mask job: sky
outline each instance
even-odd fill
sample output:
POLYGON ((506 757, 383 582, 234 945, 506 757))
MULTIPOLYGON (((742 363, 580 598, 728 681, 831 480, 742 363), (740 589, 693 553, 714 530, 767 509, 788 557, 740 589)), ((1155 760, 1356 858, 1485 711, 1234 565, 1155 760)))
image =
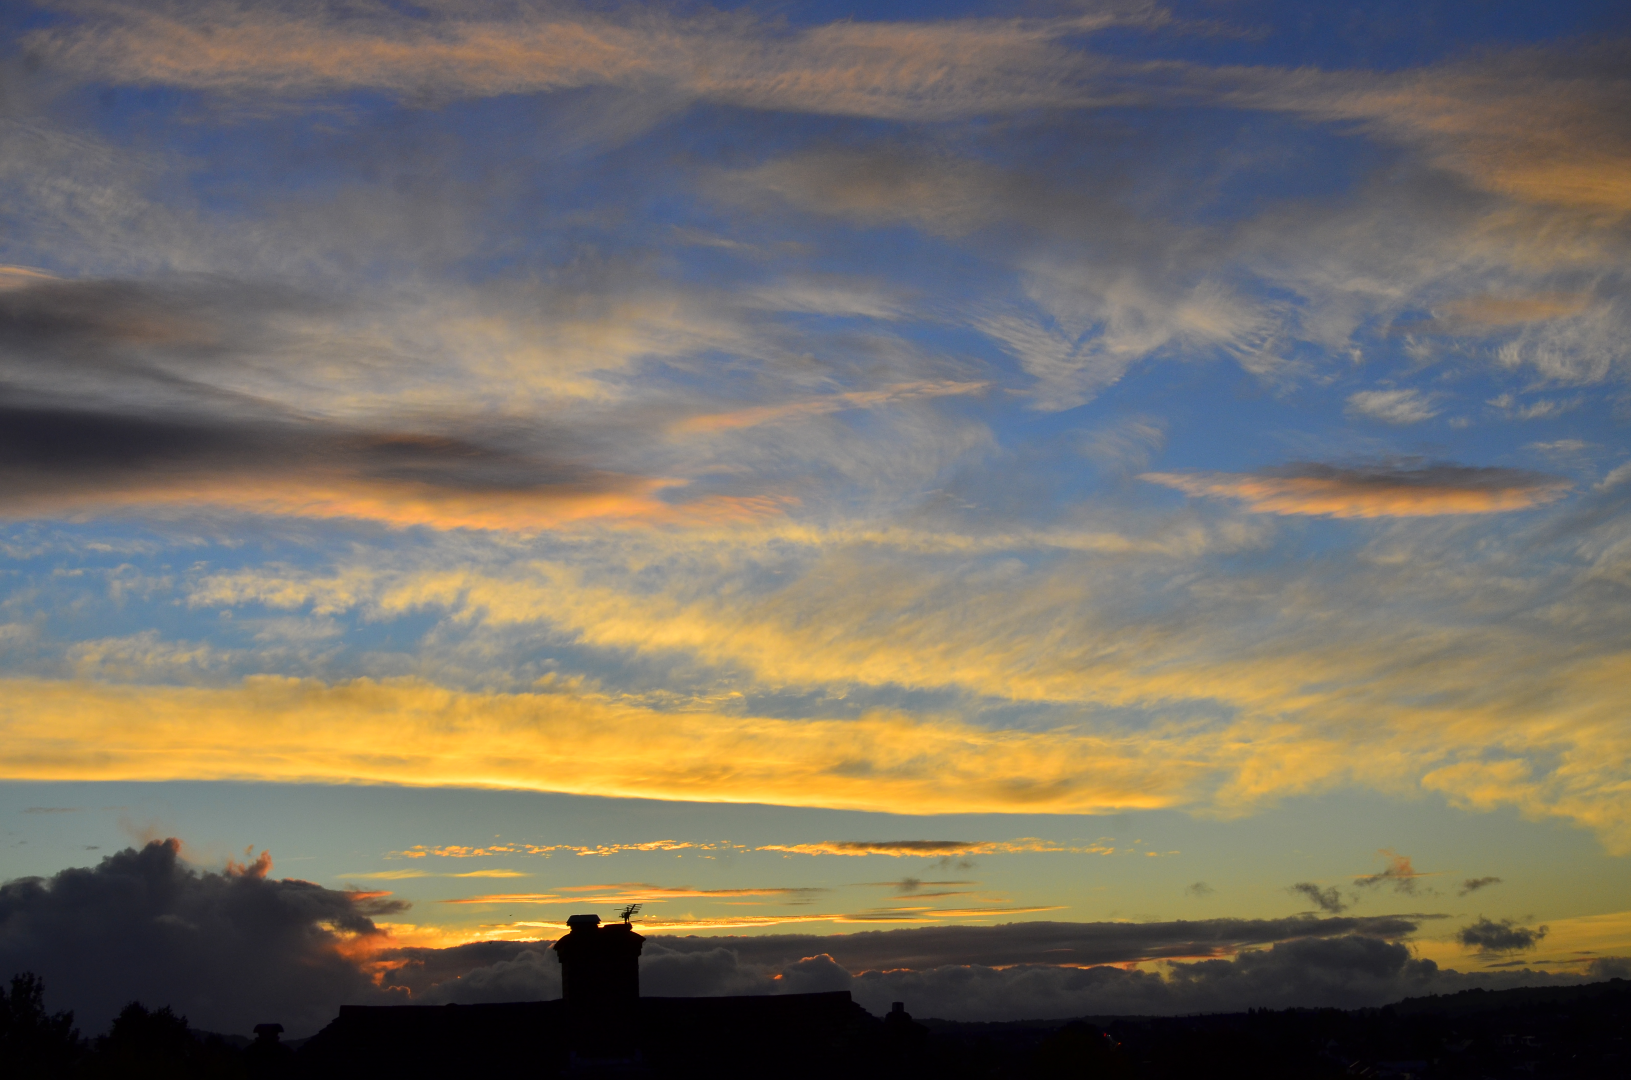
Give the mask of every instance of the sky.
POLYGON ((343 1002, 493 1000, 559 993, 547 945, 570 914, 639 905, 647 992, 717 993, 849 988, 866 1006, 975 1019, 1333 1004, 1631 972, 1631 16, 1616 2, 1130 2, 747 4, 47 0, 0 9, 0 876, 0 967, 35 969, 89 1030, 140 994, 221 1029, 274 1019, 309 1035, 343 1002))

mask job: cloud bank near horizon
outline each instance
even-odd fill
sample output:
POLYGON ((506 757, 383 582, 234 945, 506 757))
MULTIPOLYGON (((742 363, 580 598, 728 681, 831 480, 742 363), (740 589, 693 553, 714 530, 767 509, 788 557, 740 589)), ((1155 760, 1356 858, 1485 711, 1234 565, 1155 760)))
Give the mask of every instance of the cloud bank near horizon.
MULTIPOLYGON (((1096 923, 1036 922, 819 935, 777 934, 754 937, 652 936, 641 957, 642 993, 659 996, 795 993, 847 989, 868 1009, 882 1014, 891 1000, 908 1000, 917 1016, 984 1020, 1227 1011, 1258 1007, 1379 1005, 1405 996, 1473 988, 1579 983, 1592 976, 1539 971, 1459 972, 1413 956, 1406 942, 1421 926, 1420 916, 1391 916, 1096 923)), ((238 1032, 274 1018, 299 1036, 323 1026, 341 1004, 482 1002, 559 997, 559 968, 544 942, 481 942, 444 948, 401 947, 377 918, 403 913, 386 893, 338 892, 299 880, 272 878, 270 855, 220 871, 198 870, 182 859, 180 841, 168 838, 106 856, 97 866, 0 884, 0 971, 32 970, 45 979, 52 1009, 72 1008, 82 1029, 96 1031, 129 1000, 170 1005, 199 1029, 238 1032)), ((1460 932, 1466 946, 1512 953, 1534 947, 1534 932, 1482 919, 1460 932)))

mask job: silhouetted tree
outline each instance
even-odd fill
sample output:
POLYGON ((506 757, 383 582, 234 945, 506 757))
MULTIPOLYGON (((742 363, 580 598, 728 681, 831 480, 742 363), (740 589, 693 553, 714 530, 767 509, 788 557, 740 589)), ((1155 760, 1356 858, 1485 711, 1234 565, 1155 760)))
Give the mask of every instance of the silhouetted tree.
POLYGON ((97 1040, 91 1071, 94 1077, 124 1080, 236 1080, 246 1075, 242 1055, 217 1037, 201 1038, 189 1029, 186 1017, 176 1015, 168 1005, 151 1011, 139 1002, 130 1002, 115 1019, 108 1034, 97 1040))
POLYGON ((73 1025, 73 1014, 69 1010, 49 1015, 44 1008, 44 981, 32 972, 13 974, 9 992, 0 986, 0 1062, 4 1063, 6 1076, 25 1080, 37 1078, 53 1078, 66 1075, 82 1052, 83 1045, 73 1025))

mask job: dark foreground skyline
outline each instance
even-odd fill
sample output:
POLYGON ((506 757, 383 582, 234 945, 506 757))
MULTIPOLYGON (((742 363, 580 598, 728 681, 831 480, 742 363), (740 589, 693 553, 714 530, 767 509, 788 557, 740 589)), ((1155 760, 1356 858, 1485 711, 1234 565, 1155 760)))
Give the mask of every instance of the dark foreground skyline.
POLYGON ((649 999, 611 1014, 621 1056, 610 1063, 574 1058, 560 1001, 427 1009, 392 1007, 350 1008, 315 1038, 283 1040, 275 1025, 262 1025, 253 1038, 198 1031, 171 1010, 130 1003, 101 1038, 83 1039, 67 1014, 46 1012, 33 976, 19 975, 0 1002, 0 1049, 21 1075, 49 1080, 142 1076, 199 1080, 320 1080, 375 1069, 408 1078, 468 1070, 556 1075, 868 1077, 919 1074, 983 1080, 1036 1077, 1171 1080, 1203 1076, 1296 1080, 1361 1076, 1367 1080, 1499 1080, 1523 1077, 1606 1080, 1622 1076, 1631 1048, 1631 982, 1619 979, 1570 987, 1475 990, 1410 999, 1376 1010, 1294 1009, 1170 1017, 1110 1016, 989 1023, 911 1018, 899 1005, 880 1022, 852 1005, 844 992, 749 998, 649 999))

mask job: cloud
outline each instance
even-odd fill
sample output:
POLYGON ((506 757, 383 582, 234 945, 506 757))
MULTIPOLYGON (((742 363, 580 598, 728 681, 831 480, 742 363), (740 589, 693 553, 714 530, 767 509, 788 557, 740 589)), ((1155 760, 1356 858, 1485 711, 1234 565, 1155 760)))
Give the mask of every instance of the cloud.
POLYGON ((1244 948, 1309 937, 1328 937, 1356 933, 1391 939, 1412 933, 1419 923, 1412 916, 1316 918, 1303 917, 1263 920, 1223 919, 1152 922, 1025 922, 986 926, 941 926, 836 935, 767 935, 728 939, 663 936, 664 947, 680 952, 713 949, 727 942, 745 963, 774 967, 817 952, 826 952, 851 971, 882 970, 899 967, 930 968, 953 964, 1003 966, 1028 963, 1086 965, 1224 956, 1244 948))
POLYGON ((1195 84, 1212 87, 1220 103, 1291 112, 1324 120, 1357 122, 1377 136, 1420 149, 1433 164, 1482 188, 1517 200, 1612 219, 1631 211, 1631 147, 1621 122, 1629 100, 1623 78, 1626 43, 1618 39, 1583 48, 1495 51, 1478 60, 1393 73, 1237 68, 1190 72, 1195 84))
POLYGON ((1188 886, 1184 889, 1185 894, 1198 898, 1203 899, 1216 893, 1216 889, 1203 881, 1198 881, 1188 886))
MULTIPOLYGON (((349 422, 283 401, 302 376, 283 356, 298 349, 289 321, 335 314, 340 305, 281 287, 188 276, 168 281, 47 280, 0 291, 0 372, 8 380, 0 399, 0 514, 16 518, 213 509, 319 518, 360 518, 396 526, 536 530, 592 519, 678 521, 693 512, 657 496, 683 485, 681 481, 619 473, 589 463, 585 439, 536 421, 421 416, 396 427, 375 413, 367 423, 349 422)), ((776 503, 714 495, 701 516, 716 521, 770 510, 776 503)))
POLYGON ((459 873, 443 873, 439 874, 415 869, 407 869, 354 874, 340 875, 347 880, 400 880, 424 878, 447 878, 464 879, 529 877, 529 873, 505 869, 488 869, 459 873))
MULTIPOLYGON (((602 472, 572 461, 507 450, 436 432, 350 430, 336 425, 149 417, 0 405, 0 473, 6 487, 0 513, 14 518, 67 517, 127 513, 152 515, 209 509, 315 518, 354 518, 392 525, 534 531, 590 519, 674 521, 691 512, 655 497, 674 482, 602 472)), ((773 504, 714 499, 701 515, 718 520, 773 511, 773 504)))
POLYGON ((1409 424, 1422 422, 1437 415, 1440 410, 1434 407, 1432 397, 1414 389, 1396 389, 1356 392, 1346 400, 1348 411, 1392 424, 1409 424))
POLYGON ((972 964, 925 970, 874 971, 856 977, 850 991, 864 1006, 882 1013, 890 1000, 905 1000, 916 1016, 969 1020, 1008 1020, 1096 1015, 1164 1015, 1241 1011, 1250 1007, 1371 1007, 1426 993, 1449 993, 1478 986, 1492 989, 1515 985, 1577 984, 1579 977, 1529 973, 1518 975, 1469 975, 1440 969, 1433 961, 1414 959, 1407 945, 1366 937, 1337 937, 1294 941, 1240 953, 1233 958, 1171 964, 1163 971, 1101 966, 1083 968, 1027 965, 997 969, 972 964))
POLYGON ((1404 517, 1491 513, 1528 509, 1561 499, 1573 486, 1559 477, 1499 467, 1479 467, 1448 464, 1383 464, 1367 467, 1343 467, 1312 463, 1295 464, 1251 474, 1223 473, 1142 473, 1141 479, 1180 490, 1190 495, 1231 498, 1246 502, 1252 511, 1288 515, 1312 515, 1345 518, 1404 517))
POLYGON ((1503 955, 1535 949, 1548 932, 1548 928, 1544 926, 1530 928, 1516 924, 1513 919, 1503 919, 1497 922, 1480 915, 1477 922, 1460 929, 1455 937, 1464 948, 1477 949, 1481 955, 1503 955))
MULTIPOLYGON (((1023 965, 1099 965, 1165 958, 1182 959, 1222 957, 1257 946, 1306 940, 1346 940, 1356 934, 1384 941, 1413 933, 1418 923, 1406 918, 1386 916, 1370 918, 1251 920, 1225 919, 1147 923, 1011 923, 987 927, 952 926, 834 934, 761 934, 743 937, 696 937, 665 933, 648 936, 642 960, 643 992, 658 994, 652 973, 675 993, 686 996, 744 992, 797 992, 773 977, 816 956, 824 958, 816 967, 831 975, 830 964, 854 974, 975 966, 995 968, 1023 965)), ((418 997, 457 976, 541 950, 542 942, 483 942, 446 949, 404 948, 380 953, 387 985, 405 987, 418 997)))
MULTIPOLYGON (((9 776, 149 779, 260 778, 499 786, 596 794, 874 808, 909 806, 957 810, 1148 804, 1163 787, 1177 794, 1182 773, 1171 760, 1148 758, 1145 740, 1115 752, 1099 735, 988 730, 948 721, 880 714, 856 720, 793 720, 696 713, 662 714, 599 697, 567 693, 469 694, 410 680, 359 680, 333 686, 297 679, 258 675, 231 689, 163 687, 137 688, 9 680, 0 719, 9 748, 3 771, 9 776), (562 738, 582 748, 580 766, 567 775, 550 765, 562 738), (718 773, 721 760, 737 762, 728 778, 718 773), (621 732, 642 729, 641 740, 627 740, 621 732), (64 751, 70 730, 79 754, 64 751)), ((1110 850, 1102 846, 1024 841, 968 844, 966 851, 1110 850)), ((840 845, 779 846, 809 854, 866 854, 840 845)), ((928 854, 887 844, 881 853, 928 854)))
POLYGON ((1346 910, 1348 906, 1342 899, 1339 890, 1334 886, 1322 890, 1317 884, 1304 882, 1289 886, 1288 891, 1301 895, 1320 909, 1332 914, 1339 914, 1346 910))
MULTIPOLYGON (((780 897, 796 901, 802 901, 831 890, 817 887, 786 887, 707 889, 651 885, 640 883, 624 883, 615 885, 571 886, 561 888, 562 893, 595 893, 593 896, 565 896, 554 893, 508 894, 485 895, 441 901, 448 904, 576 904, 645 902, 652 903, 685 898, 780 897)), ((443 875, 448 876, 476 876, 472 875, 443 875)))
POLYGON ((1072 845, 1032 838, 1010 841, 900 840, 890 841, 837 841, 784 845, 765 845, 756 850, 785 852, 794 854, 864 856, 868 855, 909 856, 960 856, 1033 852, 1065 852, 1081 854, 1111 854, 1116 850, 1101 843, 1072 845))
POLYGON ((1462 334, 1492 331, 1530 323, 1571 317, 1583 313, 1591 305, 1592 295, 1583 293, 1539 293, 1527 295, 1478 295, 1447 301, 1434 308, 1434 318, 1431 322, 1405 325, 1400 328, 1414 332, 1429 332, 1462 334))
POLYGON ((1413 868, 1410 858, 1385 849, 1379 853, 1388 859, 1388 866, 1383 870, 1373 874, 1359 877, 1354 880, 1354 885, 1361 888, 1374 888, 1386 885, 1391 886, 1394 892, 1409 895, 1416 895, 1420 887, 1419 879, 1435 875, 1417 871, 1413 868))
POLYGON ((989 383, 940 381, 900 384, 872 390, 808 397, 787 404, 758 406, 729 412, 693 416, 676 423, 669 429, 676 434, 698 434, 738 429, 855 409, 884 407, 924 397, 977 394, 989 389, 989 383))
MULTIPOLYGON (((445 948, 397 946, 370 918, 401 909, 380 894, 335 892, 302 881, 271 879, 269 856, 219 873, 192 869, 179 859, 179 843, 171 839, 112 855, 94 869, 65 870, 48 881, 23 879, 0 886, 0 963, 41 972, 53 994, 86 1024, 98 1025, 131 998, 170 1005, 201 1027, 235 1032, 273 1016, 296 1031, 312 1031, 332 1017, 336 1005, 391 1001, 428 1004, 558 997, 559 969, 545 942, 480 942, 445 948)), ((1304 1005, 1378 1004, 1409 993, 1513 983, 1515 976, 1463 977, 1416 959, 1396 940, 1417 930, 1417 918, 1385 917, 1141 923, 1013 923, 994 927, 951 926, 819 936, 768 934, 745 937, 649 936, 641 962, 644 993, 698 995, 850 989, 866 1006, 882 1011, 890 1000, 909 1000, 920 1015, 992 1019, 1111 1011, 1160 1013, 1282 1005, 1294 993, 1304 1005), (1173 962, 1161 973, 1103 966, 1164 959, 1173 962), (1103 1007, 1111 994, 1123 994, 1119 1008, 1103 1007)))
POLYGON ((1458 895, 1465 896, 1493 885, 1502 883, 1502 878, 1493 876, 1465 879, 1461 884, 1458 895))
MULTIPOLYGON (((1374 1007, 1411 996, 1523 985, 1572 985, 1585 981, 1582 976, 1528 972, 1460 973, 1414 957, 1407 945, 1377 937, 1346 935, 1300 938, 1222 958, 1133 969, 1106 965, 1070 966, 1041 963, 993 964, 956 961, 929 966, 893 963, 863 969, 824 948, 868 935, 796 939, 811 951, 801 954, 791 938, 782 952, 747 949, 753 938, 648 939, 641 960, 642 992, 655 995, 711 996, 848 990, 868 1010, 884 1014, 892 1001, 905 1001, 916 1016, 975 1021, 1061 1018, 1088 1015, 1160 1015, 1240 1011, 1255 1007, 1374 1007)), ((506 977, 513 981, 505 991, 519 997, 557 993, 558 977, 534 945, 515 945, 455 979, 446 976, 415 994, 426 1002, 500 1000, 490 987, 506 977)), ((427 975, 416 960, 393 973, 423 986, 427 975)))
POLYGON ((472 969, 436 984, 412 998, 414 1004, 434 1005, 451 1003, 468 1004, 558 999, 562 992, 560 965, 546 943, 540 942, 534 947, 520 949, 510 958, 472 969))
POLYGON ((277 1020, 296 1033, 311 1033, 331 1019, 338 1004, 384 1000, 364 964, 369 954, 387 940, 372 919, 404 908, 381 893, 333 891, 305 881, 271 878, 269 856, 219 872, 194 870, 180 858, 180 842, 170 839, 111 854, 93 868, 63 870, 48 879, 22 878, 0 884, 0 971, 32 970, 41 975, 52 997, 73 1009, 83 1030, 98 1031, 131 999, 155 1007, 169 1004, 198 1028, 244 1034, 256 1023, 277 1020))
POLYGON ((1059 40, 1109 26, 1163 21, 1159 8, 1135 0, 1056 19, 969 19, 905 23, 844 21, 795 31, 760 23, 744 13, 677 16, 658 6, 630 8, 616 16, 566 6, 507 8, 466 7, 404 20, 353 10, 348 17, 290 4, 262 4, 251 12, 207 3, 190 9, 99 11, 98 17, 37 30, 26 37, 28 48, 62 68, 111 83, 182 86, 236 95, 313 95, 371 88, 412 98, 457 98, 545 92, 580 87, 619 86, 683 100, 704 99, 756 108, 904 119, 942 119, 1050 105, 1087 105, 1109 100, 1086 84, 1081 55, 1059 40))

